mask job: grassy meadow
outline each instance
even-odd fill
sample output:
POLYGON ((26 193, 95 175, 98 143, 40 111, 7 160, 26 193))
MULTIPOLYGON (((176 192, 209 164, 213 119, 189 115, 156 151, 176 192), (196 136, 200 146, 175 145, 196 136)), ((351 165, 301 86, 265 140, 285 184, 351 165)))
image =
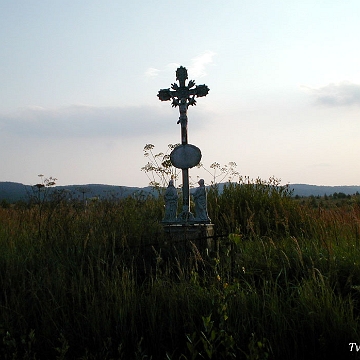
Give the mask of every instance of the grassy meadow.
POLYGON ((275 179, 229 183, 220 194, 215 185, 208 191, 208 211, 216 230, 213 251, 204 251, 189 241, 185 255, 164 237, 161 224, 164 206, 162 198, 145 197, 141 195, 120 199, 94 201, 86 205, 81 201, 68 199, 69 194, 54 193, 44 201, 40 194, 29 202, 0 207, 0 359, 192 359, 355 359, 360 357, 355 348, 350 352, 350 343, 360 344, 360 200, 355 195, 343 203, 326 206, 322 203, 293 198, 286 187, 279 187, 275 179))

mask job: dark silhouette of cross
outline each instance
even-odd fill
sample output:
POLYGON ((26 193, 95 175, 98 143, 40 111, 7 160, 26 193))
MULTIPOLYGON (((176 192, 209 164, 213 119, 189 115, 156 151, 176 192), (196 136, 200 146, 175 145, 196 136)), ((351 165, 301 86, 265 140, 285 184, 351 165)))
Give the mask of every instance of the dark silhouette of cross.
POLYGON ((165 101, 172 100, 172 106, 175 107, 179 106, 180 117, 178 121, 181 125, 181 140, 182 144, 187 144, 187 110, 190 105, 196 105, 195 97, 202 97, 207 95, 210 89, 205 85, 195 85, 195 80, 189 80, 187 87, 185 83, 188 78, 187 68, 180 66, 176 71, 176 78, 179 82, 179 86, 175 83, 171 84, 171 88, 166 89, 162 89, 158 92, 158 96, 161 101, 165 101))
MULTIPOLYGON (((172 107, 179 107, 180 116, 177 123, 181 125, 181 144, 186 146, 188 144, 187 127, 188 121, 187 114, 187 110, 190 105, 192 106, 196 105, 195 97, 202 97, 207 95, 210 89, 205 85, 195 85, 195 81, 190 80, 186 86, 186 81, 188 78, 188 73, 186 67, 180 66, 176 71, 176 81, 178 79, 179 85, 175 83, 171 84, 171 88, 163 89, 160 90, 157 95, 161 101, 167 101, 172 100, 172 107)), ((183 197, 183 211, 181 216, 186 222, 192 215, 190 212, 190 200, 189 177, 188 167, 187 169, 182 169, 183 187, 182 186, 183 197)))

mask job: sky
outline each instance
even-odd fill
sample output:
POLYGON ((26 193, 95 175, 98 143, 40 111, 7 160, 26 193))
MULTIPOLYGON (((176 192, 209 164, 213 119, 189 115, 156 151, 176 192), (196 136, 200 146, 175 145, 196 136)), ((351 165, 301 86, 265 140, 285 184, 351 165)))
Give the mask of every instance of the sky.
MULTIPOLYGON (((360 185, 360 49, 359 44, 360 22, 360 2, 356 0, 301 0, 241 0, 152 1, 98 0, 0 0, 0 181, 12 181, 32 185, 39 182, 38 174, 57 178, 57 185, 98 183, 125 186, 147 186, 150 180, 141 169, 147 162, 143 149, 146 144, 153 144, 155 153, 168 151, 168 144, 180 143, 179 111, 168 102, 159 101, 157 94, 160 89, 168 88, 176 81, 175 72, 180 65, 188 69, 189 78, 210 88, 210 93, 188 109, 188 141, 201 149, 203 166, 208 169, 213 162, 224 165, 235 161, 237 170, 242 176, 265 179, 273 176, 283 183, 304 183, 318 185, 360 185)), ((202 169, 193 168, 189 171, 192 177, 204 177, 206 183, 211 183, 212 177, 202 169)))

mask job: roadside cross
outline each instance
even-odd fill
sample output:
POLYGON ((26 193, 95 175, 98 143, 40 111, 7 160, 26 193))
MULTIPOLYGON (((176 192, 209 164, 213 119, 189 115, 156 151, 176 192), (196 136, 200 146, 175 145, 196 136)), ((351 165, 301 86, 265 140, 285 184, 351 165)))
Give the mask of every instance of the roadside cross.
POLYGON ((174 166, 182 169, 183 187, 182 186, 183 200, 183 210, 179 217, 182 222, 187 222, 193 218, 193 216, 190 211, 189 167, 192 167, 198 164, 201 158, 201 153, 199 149, 192 145, 188 145, 187 123, 188 125, 187 111, 188 107, 196 105, 195 97, 202 97, 207 95, 210 89, 205 85, 195 85, 195 81, 191 80, 186 84, 188 77, 187 69, 181 65, 176 71, 176 79, 180 84, 175 83, 171 84, 171 88, 163 89, 160 90, 157 95, 161 101, 167 101, 172 100, 172 107, 179 107, 179 111, 180 115, 177 123, 181 125, 181 149, 180 147, 173 149, 173 154, 177 153, 180 154, 180 161, 176 160, 177 156, 170 157, 174 166), (186 165, 181 165, 185 161, 186 165))

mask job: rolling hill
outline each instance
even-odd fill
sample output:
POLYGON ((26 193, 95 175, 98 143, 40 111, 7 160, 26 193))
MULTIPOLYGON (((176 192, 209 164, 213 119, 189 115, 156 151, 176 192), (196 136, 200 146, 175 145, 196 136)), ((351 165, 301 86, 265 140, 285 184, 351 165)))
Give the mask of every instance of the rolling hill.
MULTIPOLYGON (((157 194, 150 186, 142 188, 136 187, 119 186, 100 184, 88 184, 86 185, 78 185, 58 186, 51 188, 55 190, 65 190, 69 192, 73 198, 86 199, 97 197, 98 198, 121 198, 129 196, 135 193, 152 194, 157 194)), ((343 193, 347 195, 351 195, 360 192, 360 186, 321 186, 305 184, 289 184, 289 188, 293 190, 293 196, 297 195, 302 197, 330 195, 336 193, 343 193)), ((5 200, 11 203, 19 201, 26 201, 28 200, 37 193, 37 188, 33 186, 14 182, 0 182, 0 201, 5 200)))

